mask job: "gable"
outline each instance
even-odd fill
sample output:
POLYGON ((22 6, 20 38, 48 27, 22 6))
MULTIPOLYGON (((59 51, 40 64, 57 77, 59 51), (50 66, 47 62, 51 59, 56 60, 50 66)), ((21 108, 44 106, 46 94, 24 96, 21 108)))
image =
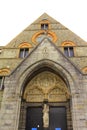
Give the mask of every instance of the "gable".
POLYGON ((34 40, 32 40, 35 34, 40 33, 38 34, 42 34, 44 32, 40 32, 41 28, 41 24, 43 23, 47 23, 49 24, 49 28, 48 32, 49 36, 51 32, 51 34, 54 33, 55 33, 55 35, 57 38, 55 42, 55 43, 57 46, 61 46, 62 43, 68 40, 69 41, 70 41, 74 42, 77 46, 81 45, 85 45, 86 42, 79 37, 71 31, 66 27, 62 25, 62 24, 58 22, 54 19, 45 13, 44 14, 39 17, 39 18, 26 28, 16 37, 9 43, 8 43, 6 47, 12 47, 16 48, 16 47, 20 46, 21 43, 25 42, 33 45, 33 47, 35 43, 34 40))
MULTIPOLYGON (((64 46, 73 46, 74 48, 74 52, 75 52, 73 57, 68 57, 67 60, 76 66, 81 70, 86 66, 87 66, 87 46, 85 41, 80 38, 75 34, 67 28, 48 15, 48 14, 45 13, 42 15, 35 21, 30 25, 22 32, 15 38, 6 46, 1 51, 0 57, 1 59, 0 65, 0 69, 9 67, 11 71, 15 69, 18 65, 19 64, 23 61, 25 57, 20 57, 20 50, 23 48, 28 48, 30 54, 33 49, 33 53, 36 47, 37 48, 39 44, 40 43, 41 43, 44 38, 48 38, 52 44, 54 44, 59 51, 62 51, 60 52, 64 57, 64 46), (45 24, 47 27, 47 29, 41 29, 44 27, 45 24), (42 28, 41 27, 42 24, 42 28)), ((51 52, 50 53, 51 57, 52 56, 51 51, 49 46, 48 50, 43 49, 45 50, 43 51, 49 51, 45 53, 51 52)), ((42 54, 38 54, 41 55, 43 55, 42 54)), ((42 53, 42 51, 40 52, 42 53)), ((46 53, 45 55, 47 55, 46 53)))
POLYGON ((21 62, 13 72, 16 73, 17 70, 19 70, 18 73, 18 75, 22 74, 22 73, 33 65, 40 62, 41 61, 43 61, 43 65, 45 60, 47 61, 47 64, 49 64, 49 61, 56 62, 54 63, 58 64, 68 71, 69 71, 69 67, 74 73, 80 72, 78 73, 81 73, 79 69, 63 54, 56 46, 56 45, 49 40, 50 39, 44 38, 42 42, 38 44, 26 58, 21 62), (74 72, 73 70, 74 68, 74 72))

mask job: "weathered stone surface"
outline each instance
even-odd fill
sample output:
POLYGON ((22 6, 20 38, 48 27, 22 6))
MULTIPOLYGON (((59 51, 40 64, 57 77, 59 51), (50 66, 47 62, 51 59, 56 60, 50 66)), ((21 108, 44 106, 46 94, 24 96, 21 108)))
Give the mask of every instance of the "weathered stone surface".
MULTIPOLYGON (((81 69, 87 66, 87 46, 85 42, 65 27, 60 24, 60 23, 53 19, 49 16, 45 14, 41 16, 41 17, 28 27, 19 35, 15 38, 5 47, 3 47, 3 50, 0 55, 0 69, 5 68, 9 68, 11 73, 6 77, 5 78, 4 84, 5 88, 4 91, 0 91, 0 130, 25 130, 25 125, 24 127, 25 122, 21 123, 20 122, 20 118, 21 116, 20 112, 26 108, 27 108, 27 104, 26 103, 22 105, 23 94, 27 87, 27 85, 28 87, 27 91, 25 94, 25 100, 27 97, 30 98, 28 93, 34 94, 32 95, 37 94, 37 91, 35 90, 36 93, 35 93, 29 90, 32 88, 28 86, 29 85, 31 86, 36 85, 34 89, 39 89, 38 94, 40 92, 45 93, 40 96, 42 96, 45 94, 50 95, 47 93, 55 94, 59 94, 59 91, 64 99, 68 93, 70 97, 68 102, 69 103, 65 103, 67 108, 67 128, 68 130, 72 130, 71 126, 72 128, 73 126, 73 130, 87 130, 87 79, 87 75, 82 73, 81 69), (32 37, 36 32, 40 31, 40 21, 46 17, 50 22, 50 29, 48 30, 54 31, 58 38, 56 42, 54 43, 47 38, 47 35, 40 44, 36 44, 32 42, 32 37), (63 83, 59 83, 59 88, 56 89, 56 84, 54 87, 53 84, 53 80, 48 78, 48 82, 45 81, 37 76, 40 73, 45 71, 46 73, 46 71, 50 72, 54 74, 58 77, 59 76, 62 82, 63 83), (75 46, 74 47, 74 57, 69 58, 64 55, 64 48, 61 44, 65 41, 71 41, 77 45, 75 46), (30 50, 29 55, 24 59, 20 59, 19 56, 19 52, 20 50, 19 45, 24 42, 28 42, 33 46, 30 50), (49 87, 48 88, 52 87, 55 88, 53 92, 53 93, 50 92, 51 89, 44 89, 49 83, 49 87), (36 75, 38 80, 33 81, 33 79, 36 75), (41 83, 39 88, 37 84, 41 83), (19 125, 19 124, 23 125, 20 128, 19 125), (67 104, 70 103, 68 107, 67 105, 67 104), (35 85, 34 83, 35 81, 36 83, 35 85), (52 81, 52 85, 51 87, 51 83, 52 81), (61 86, 61 90, 60 92, 60 88, 61 86)), ((59 103, 57 97, 56 99, 52 99, 52 102, 59 103)), ((23 111, 22 114, 26 115, 26 111, 23 111)), ((37 100, 41 102, 41 101, 38 96, 37 100)), ((23 120, 25 121, 26 117, 24 115, 23 120)), ((28 103, 29 101, 30 99, 28 99, 28 103)), ((51 102, 49 99, 49 103, 51 102)), ((63 101, 65 102, 65 100, 61 100, 63 101)), ((61 96, 60 99, 62 99, 61 96)), ((33 102, 33 100, 30 101, 33 102)))

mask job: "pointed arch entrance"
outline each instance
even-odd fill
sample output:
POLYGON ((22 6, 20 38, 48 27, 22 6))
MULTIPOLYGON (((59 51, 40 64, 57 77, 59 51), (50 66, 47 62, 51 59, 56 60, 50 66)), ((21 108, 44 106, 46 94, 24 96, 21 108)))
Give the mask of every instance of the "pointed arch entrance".
POLYGON ((48 67, 43 67, 33 74, 31 76, 27 81, 23 90, 22 98, 20 115, 19 126, 19 130, 43 130, 41 129, 48 130, 72 130, 71 112, 70 105, 70 92, 69 87, 63 77, 62 77, 56 72, 50 68, 48 67))

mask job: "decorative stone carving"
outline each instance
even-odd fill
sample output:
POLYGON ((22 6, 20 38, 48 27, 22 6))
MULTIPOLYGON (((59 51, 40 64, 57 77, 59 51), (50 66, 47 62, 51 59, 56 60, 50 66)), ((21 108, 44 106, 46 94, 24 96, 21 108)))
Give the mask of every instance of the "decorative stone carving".
POLYGON ((43 57, 46 58, 49 56, 49 51, 47 47, 43 47, 45 48, 42 50, 43 57))
POLYGON ((10 73, 10 69, 6 68, 2 68, 4 69, 0 69, 0 76, 2 76, 3 74, 3 76, 11 74, 10 73))
POLYGON ((44 128, 48 128, 49 126, 49 106, 46 104, 44 104, 43 111, 43 126, 44 128))
POLYGON ((23 98, 28 102, 43 102, 44 100, 48 100, 50 102, 59 102, 63 101, 63 102, 70 98, 70 94, 68 89, 65 83, 61 78, 61 77, 51 72, 45 71, 37 75, 28 83, 24 92, 24 94, 23 98))
POLYGON ((43 94, 40 89, 39 89, 35 87, 33 87, 33 88, 26 91, 24 95, 24 100, 25 98, 27 102, 33 102, 31 101, 36 102, 39 101, 37 102, 42 102, 43 100, 43 96, 44 98, 43 94))
POLYGON ((67 97, 64 90, 63 92, 62 90, 58 88, 54 88, 49 94, 48 99, 49 102, 55 102, 53 101, 57 102, 66 101, 67 99, 67 97))

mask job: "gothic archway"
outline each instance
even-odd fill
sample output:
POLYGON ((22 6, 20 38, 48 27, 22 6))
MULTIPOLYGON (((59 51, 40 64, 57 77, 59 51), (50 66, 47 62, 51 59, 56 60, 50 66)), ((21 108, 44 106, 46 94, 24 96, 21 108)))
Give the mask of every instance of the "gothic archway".
MULTIPOLYGON (((20 113, 19 130, 26 130, 35 128, 38 130, 40 130, 39 124, 37 123, 37 126, 30 126, 30 122, 29 118, 33 117, 32 116, 37 117, 34 115, 39 112, 36 110, 38 108, 39 111, 40 117, 39 123, 40 121, 42 122, 40 125, 42 126, 41 129, 44 128, 53 130, 52 125, 51 125, 53 121, 53 120, 49 118, 54 115, 50 114, 53 113, 54 113, 54 108, 56 112, 57 111, 56 115, 57 114, 58 114, 58 110, 59 111, 65 112, 64 113, 60 118, 63 116, 65 117, 62 117, 66 119, 61 123, 60 123, 61 125, 59 126, 54 126, 56 130, 56 127, 57 127, 61 130, 61 128, 69 130, 72 130, 71 114, 70 107, 70 99, 71 97, 69 87, 67 84, 59 74, 48 68, 44 68, 40 70, 32 76, 31 77, 27 82, 25 87, 24 88, 22 96, 21 110, 20 113), (48 119, 47 119, 44 124, 44 113, 45 105, 48 109, 48 119), (31 113, 35 113, 34 112, 35 111, 37 112, 35 114, 30 117, 30 113, 31 113), (64 125, 62 126, 62 124, 64 121, 64 125), (32 112, 32 109, 34 111, 32 112), (64 115, 65 113, 65 116, 64 115)), ((58 121, 60 117, 56 116, 57 118, 58 121)), ((57 122, 56 124, 58 124, 57 122)), ((56 123, 56 120, 55 121, 56 123)))

